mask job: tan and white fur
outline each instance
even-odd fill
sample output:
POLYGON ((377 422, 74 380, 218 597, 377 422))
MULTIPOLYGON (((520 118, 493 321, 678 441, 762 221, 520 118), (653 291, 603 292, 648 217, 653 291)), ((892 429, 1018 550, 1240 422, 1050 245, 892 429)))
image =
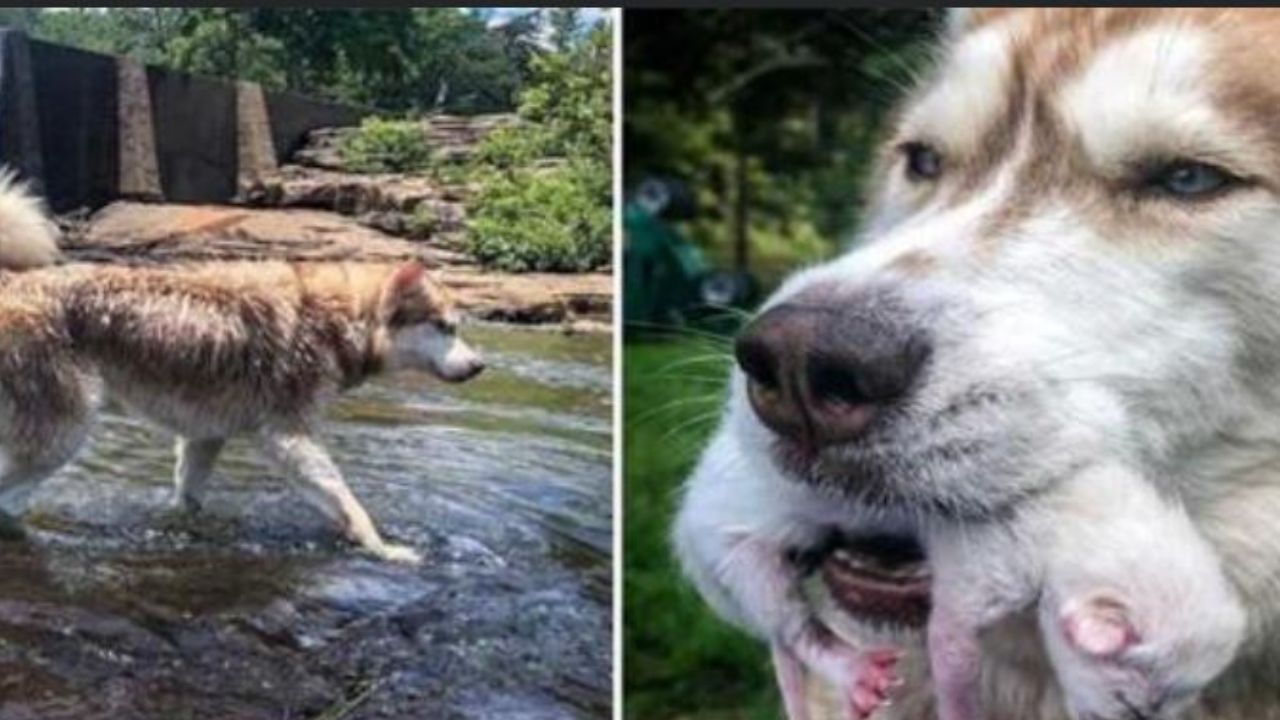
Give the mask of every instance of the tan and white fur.
MULTIPOLYGON (((801 467, 779 451, 779 437, 753 413, 745 374, 735 370, 723 419, 687 486, 673 534, 684 568, 715 609, 761 635, 841 692, 845 709, 895 698, 875 718, 921 720, 935 716, 929 679, 914 673, 900 690, 849 683, 867 664, 866 646, 883 647, 886 630, 855 616, 821 614, 798 589, 801 570, 787 560, 793 551, 821 543, 831 530, 925 534, 931 517, 995 526, 1099 459, 1118 458, 1182 507, 1215 554, 1246 615, 1245 637, 1235 661, 1187 709, 1187 717, 1217 720, 1280 718, 1280 687, 1273 681, 1280 653, 1280 390, 1280 121, 1280 12, 1263 9, 1118 9, 976 10, 955 15, 932 71, 900 111, 888 135, 865 227, 852 251, 796 274, 768 301, 765 310, 796 302, 849 310, 868 293, 892 297, 893 321, 928 333, 933 349, 907 400, 872 424, 865 439, 826 449, 801 467), (942 171, 923 177, 909 168, 921 146, 937 154, 942 171)), ((1013 616, 983 633, 980 702, 989 718, 1059 720, 1069 713, 1033 622, 1013 616)), ((886 631, 912 657, 924 650, 922 629, 904 626, 886 631)), ((1080 555, 1107 551, 1086 535, 1077 548, 1080 555)), ((818 708, 788 707, 792 717, 807 717, 818 708)), ((1110 502, 1108 489, 1098 488, 1095 503, 1110 502)), ((780 671, 783 685, 803 680, 780 671)))
POLYGON ((458 317, 447 292, 416 261, 397 264, 247 262, 171 267, 132 267, 80 264, 49 266, 57 257, 56 232, 34 198, 7 176, 0 184, 0 269, 0 316, 0 510, 19 515, 36 485, 74 457, 89 433, 97 409, 107 396, 177 435, 174 499, 181 508, 197 509, 216 458, 229 436, 254 435, 263 450, 296 480, 305 497, 339 525, 345 536, 368 552, 387 560, 417 562, 417 551, 385 541, 313 432, 325 406, 342 392, 381 372, 423 371, 449 381, 469 380, 484 367, 480 357, 457 336, 458 317))

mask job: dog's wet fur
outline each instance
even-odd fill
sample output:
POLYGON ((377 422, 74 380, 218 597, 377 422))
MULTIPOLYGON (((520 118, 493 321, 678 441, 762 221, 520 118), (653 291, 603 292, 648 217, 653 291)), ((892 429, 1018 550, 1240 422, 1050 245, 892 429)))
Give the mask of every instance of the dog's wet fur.
MULTIPOLYGON (((885 639, 882 626, 858 615, 819 616, 797 589, 802 577, 790 558, 832 536, 924 536, 926 521, 940 517, 961 527, 1001 527, 1098 460, 1124 464, 1188 518, 1219 560, 1229 588, 1245 610, 1244 641, 1231 665, 1191 702, 1186 717, 1222 720, 1280 718, 1280 690, 1273 678, 1280 659, 1280 450, 1280 127, 1276 67, 1280 12, 1268 9, 1192 8, 1093 8, 956 11, 942 40, 937 64, 895 116, 876 171, 872 204, 855 247, 835 260, 795 274, 762 308, 820 306, 861 313, 869 296, 887 313, 874 324, 928 340, 929 355, 902 398, 878 411, 856 438, 799 451, 756 415, 745 373, 735 370, 722 422, 687 486, 675 527, 675 544, 688 574, 714 608, 777 645, 809 642, 802 665, 831 679, 861 668, 831 637, 831 624, 857 625, 843 640, 885 639), (935 154, 940 172, 921 173, 911 159, 923 146, 935 154)), ((989 717, 1052 720, 1069 715, 1031 613, 998 623, 982 636, 982 703, 989 717)), ((875 718, 921 720, 935 716, 930 681, 916 673, 875 718)), ((905 626, 892 631, 895 644, 922 653, 923 632, 905 626)), ((1081 540, 1080 556, 1113 549, 1081 540)), ((1109 503, 1107 488, 1098 486, 1096 504, 1109 503)), ((794 718, 814 709, 788 707, 794 718)))
POLYGON ((57 263, 56 235, 37 201, 9 175, 0 180, 0 319, 0 510, 19 516, 34 485, 73 458, 89 434, 96 410, 107 396, 177 435, 176 504, 196 509, 214 461, 228 436, 254 434, 265 451, 296 479, 305 496, 340 525, 345 536, 370 553, 389 560, 417 561, 415 550, 385 542, 312 432, 325 406, 340 393, 380 373, 404 370, 424 371, 447 381, 465 381, 483 370, 482 360, 457 336, 458 316, 447 290, 431 278, 422 263, 248 262, 152 267, 57 263))

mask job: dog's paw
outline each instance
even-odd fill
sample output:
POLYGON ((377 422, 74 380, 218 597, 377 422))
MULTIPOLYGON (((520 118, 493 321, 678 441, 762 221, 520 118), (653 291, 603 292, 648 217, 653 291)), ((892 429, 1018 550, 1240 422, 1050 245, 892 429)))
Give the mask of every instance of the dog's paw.
POLYGON ((179 514, 198 514, 202 509, 203 505, 200 499, 189 494, 175 492, 170 496, 169 503, 170 510, 179 514))
POLYGON ((408 546, 383 543, 380 547, 369 549, 376 556, 385 561, 409 565, 421 565, 422 557, 419 552, 408 546))

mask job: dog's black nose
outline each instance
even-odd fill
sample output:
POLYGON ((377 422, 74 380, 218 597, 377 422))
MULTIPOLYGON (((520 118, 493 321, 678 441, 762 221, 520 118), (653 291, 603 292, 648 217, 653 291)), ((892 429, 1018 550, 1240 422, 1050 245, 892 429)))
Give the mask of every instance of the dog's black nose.
POLYGON ((852 440, 864 432, 878 411, 895 402, 908 391, 932 351, 924 333, 914 327, 898 304, 869 297, 864 303, 829 305, 797 301, 773 307, 753 320, 738 337, 734 351, 739 365, 748 377, 748 394, 755 413, 772 430, 811 449, 852 440))
POLYGON ((470 361, 470 362, 465 373, 465 379, 469 379, 475 377, 485 370, 486 364, 484 360, 478 356, 477 356, 470 361))

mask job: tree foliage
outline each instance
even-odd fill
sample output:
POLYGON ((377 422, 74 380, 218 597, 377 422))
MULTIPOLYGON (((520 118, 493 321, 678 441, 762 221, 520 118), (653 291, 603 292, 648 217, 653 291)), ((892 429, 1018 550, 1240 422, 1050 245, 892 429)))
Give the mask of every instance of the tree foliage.
POLYGON ((340 150, 347 167, 353 171, 366 173, 387 172, 414 172, 428 170, 431 159, 431 150, 427 142, 423 123, 412 120, 394 120, 370 117, 363 120, 359 128, 344 138, 340 150))
POLYGON ((539 271, 571 272, 592 270, 607 264, 611 258, 611 216, 608 204, 601 204, 590 179, 581 175, 577 168, 549 170, 541 174, 526 173, 498 176, 487 188, 471 219, 472 253, 482 264, 510 272, 539 271))
POLYGON ((192 7, 188 8, 7 8, 0 11, 0 23, 22 27, 39 38, 101 52, 130 55, 144 62, 169 66, 203 75, 254 80, 274 89, 286 88, 308 94, 395 111, 487 112, 513 109, 538 57, 562 51, 587 32, 580 11, 532 10, 495 21, 491 12, 454 8, 226 8, 192 7))
POLYGON ((475 157, 475 172, 483 187, 470 209, 472 253, 486 265, 513 271, 583 271, 609 264, 612 252, 611 29, 603 23, 586 33, 566 31, 559 49, 534 57, 527 86, 519 98, 520 124, 493 132, 479 147, 475 157))
POLYGON ((648 175, 675 176, 690 184, 698 214, 684 228, 721 265, 731 262, 739 236, 748 246, 749 269, 770 283, 792 266, 827 255, 857 222, 862 181, 873 159, 878 131, 887 113, 928 60, 928 49, 940 24, 937 10, 852 9, 744 11, 699 9, 630 12, 625 26, 624 65, 627 69, 624 118, 625 182, 629 188, 648 175))
POLYGON ((285 61, 285 47, 279 39, 259 32, 253 25, 249 14, 230 8, 195 8, 183 18, 184 31, 166 41, 166 53, 173 65, 196 74, 251 80, 272 88, 280 88, 286 85, 282 67, 285 61))

